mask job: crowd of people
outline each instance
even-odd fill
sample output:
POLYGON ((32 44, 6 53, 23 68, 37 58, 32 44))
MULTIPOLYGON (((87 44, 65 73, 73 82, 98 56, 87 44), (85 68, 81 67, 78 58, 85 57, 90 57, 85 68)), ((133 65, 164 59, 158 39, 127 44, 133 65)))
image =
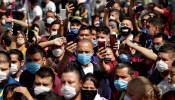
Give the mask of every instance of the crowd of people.
POLYGON ((142 1, 138 0, 54 0, 1 0, 0 3, 0 83, 0 100, 175 100, 175 36, 171 30, 173 25, 172 21, 173 17, 172 10, 167 8, 168 4, 167 0, 159 0, 159 6, 151 2, 144 6, 142 1))

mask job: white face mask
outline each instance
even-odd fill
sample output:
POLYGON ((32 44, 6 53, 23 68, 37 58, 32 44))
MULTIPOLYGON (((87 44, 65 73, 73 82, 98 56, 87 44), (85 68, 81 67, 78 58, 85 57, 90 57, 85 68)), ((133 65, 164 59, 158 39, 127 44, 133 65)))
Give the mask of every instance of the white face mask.
POLYGON ((125 93, 124 100, 131 100, 125 93))
POLYGON ((111 16, 110 17, 111 20, 115 20, 115 17, 111 16))
POLYGON ((13 75, 17 73, 18 71, 18 69, 17 64, 11 64, 11 74, 13 75))
POLYGON ((167 64, 162 61, 157 61, 156 63, 156 67, 159 72, 164 72, 164 71, 168 70, 168 64, 167 64))
POLYGON ((95 24, 93 25, 96 25, 101 24, 99 23, 101 22, 97 21, 93 23, 95 24))
POLYGON ((3 25, 7 24, 6 23, 5 19, 3 19, 1 23, 3 25))
POLYGON ((37 87, 36 88, 35 86, 34 91, 35 96, 40 94, 44 92, 49 92, 51 89, 47 87, 41 86, 37 87))
POLYGON ((169 90, 174 90, 175 92, 175 84, 169 84, 169 90))
POLYGON ((126 5, 129 6, 130 6, 130 2, 127 2, 126 5))
POLYGON ((56 57, 60 57, 63 52, 64 51, 60 48, 58 49, 56 49, 52 50, 53 55, 56 57))
POLYGON ((77 92, 76 94, 76 89, 72 87, 66 86, 65 86, 61 88, 61 92, 65 98, 66 99, 70 99, 76 96, 77 92))
POLYGON ((10 0, 3 0, 4 5, 7 5, 9 1, 10 0))
POLYGON ((0 80, 4 80, 7 79, 7 73, 5 72, 0 72, 0 80))
POLYGON ((57 35, 57 32, 52 32, 51 35, 57 35))
POLYGON ((25 43, 24 39, 22 40, 17 40, 17 44, 20 45, 25 43))
POLYGON ((54 20, 53 18, 47 18, 47 24, 51 24, 54 20))
POLYGON ((37 27, 35 27, 34 30, 38 32, 39 32, 39 28, 37 27))

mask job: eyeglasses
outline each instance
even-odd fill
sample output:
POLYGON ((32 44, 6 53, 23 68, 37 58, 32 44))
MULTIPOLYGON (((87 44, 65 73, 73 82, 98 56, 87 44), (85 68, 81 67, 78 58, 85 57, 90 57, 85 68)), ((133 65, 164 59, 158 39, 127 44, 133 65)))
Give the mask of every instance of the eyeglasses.
POLYGON ((111 29, 115 28, 115 25, 109 25, 107 26, 113 28, 111 29))

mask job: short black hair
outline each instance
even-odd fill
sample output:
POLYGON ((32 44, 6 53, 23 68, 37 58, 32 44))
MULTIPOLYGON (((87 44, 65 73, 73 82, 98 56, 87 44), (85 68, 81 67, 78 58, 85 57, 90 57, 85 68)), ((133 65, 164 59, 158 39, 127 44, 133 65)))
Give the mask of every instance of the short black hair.
POLYGON ((110 19, 109 22, 115 22, 117 26, 117 29, 119 29, 119 24, 116 20, 110 19))
POLYGON ((165 28, 165 24, 162 19, 154 18, 150 18, 149 21, 149 23, 156 27, 157 25, 159 29, 159 32, 164 32, 165 28))
POLYGON ((84 83, 89 80, 93 82, 95 87, 98 88, 99 88, 100 84, 99 81, 96 76, 91 73, 87 73, 83 78, 82 80, 83 82, 84 83))
POLYGON ((169 43, 173 43, 174 47, 175 45, 175 35, 174 35, 169 39, 168 40, 169 43))
POLYGON ((32 55, 36 53, 40 53, 42 57, 42 58, 46 57, 46 53, 42 47, 37 44, 32 44, 34 45, 29 46, 26 52, 26 55, 32 55))
POLYGON ((68 64, 70 65, 68 65, 63 69, 62 74, 65 73, 73 72, 76 73, 76 74, 80 81, 82 79, 82 75, 76 66, 72 65, 68 64))
POLYGON ((165 45, 161 46, 158 52, 158 53, 162 52, 160 53, 165 53, 169 54, 169 55, 172 59, 175 58, 175 46, 171 44, 163 44, 165 45))
POLYGON ((23 59, 24 61, 23 54, 20 50, 14 49, 12 49, 8 51, 9 54, 12 55, 10 54, 14 54, 18 55, 18 60, 21 62, 23 59))
POLYGON ((153 36, 153 40, 155 38, 161 37, 164 42, 167 42, 168 38, 168 37, 165 33, 161 32, 161 33, 156 34, 153 36))
POLYGON ((138 36, 142 46, 145 46, 146 42, 146 38, 147 40, 146 36, 147 37, 145 33, 143 32, 136 32, 134 35, 134 37, 138 36))
POLYGON ((3 33, 1 40, 1 43, 3 43, 3 40, 7 46, 10 46, 12 41, 11 42, 11 38, 7 33, 6 31, 4 35, 3 33))
POLYGON ((49 40, 53 40, 57 38, 61 37, 61 35, 54 35, 50 37, 49 40))
POLYGON ((134 69, 133 69, 131 64, 130 63, 126 63, 122 62, 123 63, 118 63, 115 69, 115 72, 117 68, 118 69, 128 68, 128 74, 131 76, 135 75, 134 74, 134 69))
POLYGON ((86 18, 82 18, 81 22, 84 22, 89 24, 89 20, 86 18))
POLYGON ((11 67, 11 60, 10 56, 7 52, 1 51, 0 52, 0 63, 9 63, 9 67, 11 67))
POLYGON ((99 26, 96 31, 97 31, 97 33, 103 32, 104 34, 109 35, 110 35, 110 31, 109 27, 105 26, 99 26))
POLYGON ((62 98, 55 93, 50 91, 49 92, 45 92, 38 95, 36 97, 37 100, 62 100, 62 98))
POLYGON ((42 78, 52 77, 52 82, 54 85, 55 79, 55 75, 51 68, 45 67, 40 68, 38 71, 37 71, 35 75, 36 75, 42 78))
POLYGON ((91 35, 92 33, 92 31, 90 26, 82 25, 81 26, 78 33, 79 36, 80 31, 83 30, 89 30, 91 35))
POLYGON ((57 24, 59 24, 61 23, 57 20, 55 21, 53 21, 50 26, 50 29, 53 25, 57 24))

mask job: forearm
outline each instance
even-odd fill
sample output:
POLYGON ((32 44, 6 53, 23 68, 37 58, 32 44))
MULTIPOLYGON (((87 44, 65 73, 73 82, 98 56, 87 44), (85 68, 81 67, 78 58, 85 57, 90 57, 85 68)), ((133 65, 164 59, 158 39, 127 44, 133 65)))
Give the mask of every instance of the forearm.
POLYGON ((64 26, 60 26, 59 30, 59 34, 62 36, 64 36, 64 26))
POLYGON ((24 13, 24 16, 22 20, 24 23, 27 17, 26 13, 24 13))
POLYGON ((54 44, 55 43, 51 40, 52 41, 48 41, 39 43, 39 45, 43 48, 45 48, 50 46, 54 44))
POLYGON ((106 11, 105 14, 103 21, 103 26, 106 26, 104 25, 108 26, 109 19, 108 21, 108 19, 109 11, 106 11))
POLYGON ((98 64, 99 62, 98 66, 101 72, 106 72, 104 73, 108 74, 110 70, 110 66, 104 63, 104 61, 100 61, 99 59, 99 61, 98 64))
POLYGON ((165 11, 157 7, 154 7, 153 10, 159 13, 163 14, 164 12, 165 11))
POLYGON ((86 11, 81 15, 82 17, 86 15, 88 12, 88 10, 84 10, 86 11))
POLYGON ((20 20, 12 19, 12 21, 17 23, 24 27, 30 27, 31 25, 32 24, 27 24, 27 23, 20 20))

